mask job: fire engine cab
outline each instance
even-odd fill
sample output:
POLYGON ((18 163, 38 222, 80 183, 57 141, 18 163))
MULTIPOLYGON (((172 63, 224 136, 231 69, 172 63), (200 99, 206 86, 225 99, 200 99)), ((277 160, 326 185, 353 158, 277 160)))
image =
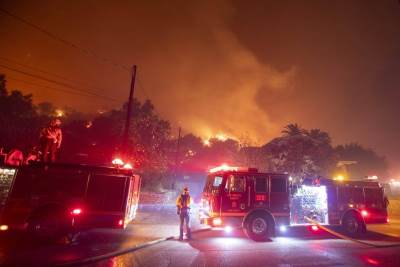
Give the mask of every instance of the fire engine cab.
POLYGON ((73 233, 92 228, 123 228, 135 218, 140 190, 140 177, 134 174, 132 170, 109 167, 98 167, 82 165, 60 164, 37 164, 26 166, 16 167, 0 166, 0 231, 15 230, 26 230, 39 239, 54 239, 69 233, 73 233))
POLYGON ((277 225, 290 225, 289 194, 290 196, 289 188, 288 175, 284 174, 268 173, 260 173, 255 169, 247 168, 229 167, 224 165, 210 170, 210 173, 207 179, 202 199, 202 207, 200 210, 200 217, 201 223, 217 227, 236 227, 241 226, 249 237, 255 240, 264 240, 269 236, 273 235, 277 225))
MULTIPOLYGON (((265 240, 269 237, 275 235, 275 231, 284 231, 290 226, 312 225, 316 223, 322 225, 341 225, 351 236, 366 232, 366 222, 388 222, 382 187, 377 182, 339 182, 325 179, 316 184, 305 184, 293 186, 287 174, 271 173, 259 173, 257 169, 223 166, 211 169, 206 181, 200 211, 200 219, 201 223, 216 227, 224 227, 228 229, 235 227, 241 227, 249 238, 259 241, 265 240)), ((315 224, 312 229, 318 229, 315 224)))

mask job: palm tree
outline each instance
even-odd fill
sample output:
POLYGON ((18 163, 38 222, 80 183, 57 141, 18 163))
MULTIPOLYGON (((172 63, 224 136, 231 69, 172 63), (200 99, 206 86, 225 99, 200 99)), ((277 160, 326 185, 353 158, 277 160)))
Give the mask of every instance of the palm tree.
POLYGON ((291 123, 287 125, 286 125, 282 131, 280 132, 285 136, 289 136, 302 135, 305 131, 296 123, 291 123))
POLYGON ((306 131, 306 135, 313 139, 322 143, 331 144, 331 139, 328 133, 325 132, 320 130, 321 129, 312 129, 308 131, 306 131))

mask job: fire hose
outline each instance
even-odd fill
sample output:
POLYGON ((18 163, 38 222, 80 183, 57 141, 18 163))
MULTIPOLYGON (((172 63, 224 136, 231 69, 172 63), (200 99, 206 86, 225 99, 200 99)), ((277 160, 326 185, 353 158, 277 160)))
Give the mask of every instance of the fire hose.
POLYGON ((363 245, 376 248, 385 248, 396 247, 400 247, 400 243, 391 244, 383 245, 374 244, 372 243, 360 240, 341 234, 337 232, 322 225, 318 222, 306 216, 304 218, 310 223, 317 226, 321 229, 339 238, 357 243, 363 245))

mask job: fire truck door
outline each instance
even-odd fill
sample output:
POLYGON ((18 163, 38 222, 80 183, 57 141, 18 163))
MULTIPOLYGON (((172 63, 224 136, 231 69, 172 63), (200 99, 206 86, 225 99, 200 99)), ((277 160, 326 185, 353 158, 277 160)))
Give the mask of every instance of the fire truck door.
POLYGON ((248 197, 250 196, 248 191, 249 187, 253 187, 249 184, 249 181, 246 176, 235 174, 228 174, 225 186, 224 191, 221 195, 222 206, 221 207, 221 213, 228 213, 232 216, 238 215, 239 216, 243 215, 242 213, 246 212, 249 207, 251 199, 248 197))
POLYGON ((289 197, 288 190, 287 181, 284 176, 271 176, 270 179, 270 210, 273 212, 289 212, 289 197))
POLYGON ((254 184, 254 186, 249 192, 252 197, 252 201, 253 201, 252 207, 259 208, 268 208, 269 206, 269 197, 268 192, 269 194, 268 187, 268 181, 269 181, 268 177, 264 176, 255 176, 253 180, 254 184), (254 193, 250 191, 254 189, 254 193))

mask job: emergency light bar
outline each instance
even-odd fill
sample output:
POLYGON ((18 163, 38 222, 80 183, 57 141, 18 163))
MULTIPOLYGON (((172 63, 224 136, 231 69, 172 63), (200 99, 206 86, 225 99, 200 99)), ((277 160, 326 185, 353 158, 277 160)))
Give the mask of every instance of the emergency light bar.
POLYGON ((120 166, 124 164, 124 163, 120 158, 116 158, 112 160, 112 164, 115 165, 120 166))
POLYGON ((116 158, 112 160, 112 164, 118 168, 129 169, 133 169, 133 168, 132 164, 129 163, 125 163, 122 159, 118 158, 116 158))
POLYGON ((223 165, 216 167, 210 169, 209 171, 210 173, 214 173, 222 171, 232 171, 239 172, 237 171, 252 172, 258 172, 258 169, 255 168, 239 167, 228 166, 227 164, 223 164, 223 165))
POLYGON ((133 169, 133 166, 129 163, 125 163, 127 164, 124 164, 123 168, 126 169, 133 169))

